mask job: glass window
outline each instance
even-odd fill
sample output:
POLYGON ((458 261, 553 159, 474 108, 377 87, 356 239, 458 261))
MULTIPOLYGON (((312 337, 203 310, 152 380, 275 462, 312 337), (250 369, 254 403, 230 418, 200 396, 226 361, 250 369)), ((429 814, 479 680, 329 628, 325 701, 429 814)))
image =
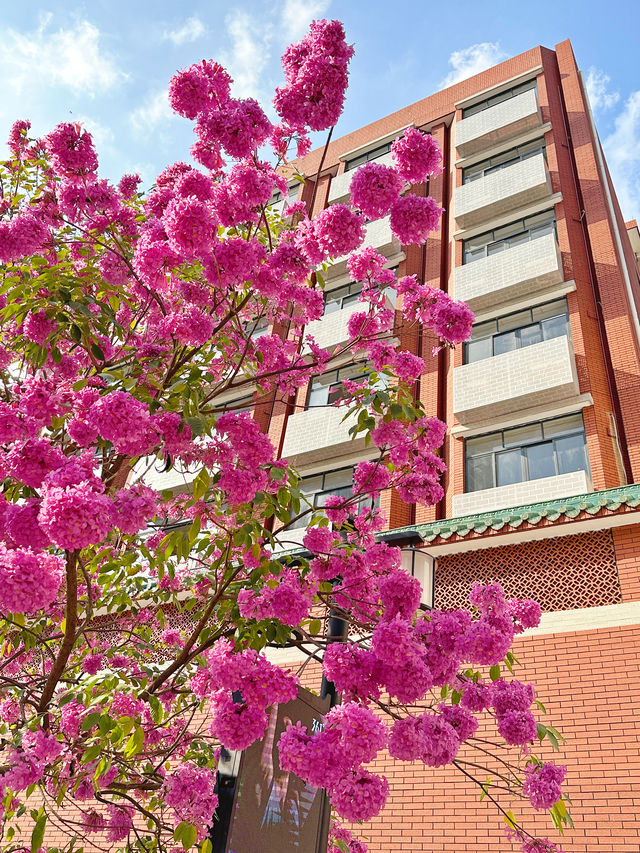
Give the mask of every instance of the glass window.
POLYGON ((475 491, 483 489, 494 488, 493 456, 489 455, 485 455, 474 458, 468 459, 467 464, 467 491, 475 491))
POLYGON ((469 363, 477 361, 564 335, 569 335, 568 311, 566 299, 560 299, 550 303, 510 314, 496 320, 477 324, 473 327, 471 340, 465 344, 463 354, 464 362, 469 363))
POLYGON ((530 322, 531 320, 531 314, 530 310, 526 310, 511 314, 510 314, 505 317, 499 318, 497 322, 497 328, 498 332, 508 331, 506 330, 516 329, 530 322))
POLYGON ((345 164, 345 171, 348 171, 362 165, 366 162, 377 159, 390 151, 393 140, 389 140, 389 141, 378 146, 365 153, 356 156, 347 160, 345 164))
POLYGON ((492 356, 492 337, 485 337, 487 338, 469 341, 466 345, 465 363, 471 363, 485 359, 492 356))
POLYGON ((520 347, 526 347, 541 342, 543 337, 540 324, 535 324, 524 327, 519 330, 519 341, 520 347))
MULTIPOLYGON (((353 467, 348 467, 301 479, 299 487, 307 502, 314 507, 323 507, 327 497, 331 494, 346 498, 351 497, 353 481, 353 467)), ((365 506, 379 506, 379 500, 372 500, 367 496, 362 496, 354 507, 354 512, 365 506)), ((292 524, 292 529, 303 527, 308 523, 309 516, 307 515, 292 524)), ((303 502, 301 512, 308 508, 303 502)))
POLYGON ((505 430, 503 434, 504 447, 515 446, 521 446, 538 441, 542 440, 542 425, 539 423, 505 430))
POLYGON ((493 106, 495 106, 532 89, 537 89, 537 80, 534 78, 486 98, 473 104, 468 107, 463 108, 462 113, 463 119, 483 111, 493 106))
POLYGON ((545 438, 549 438, 578 430, 583 428, 583 418, 581 413, 577 414, 558 418, 544 422, 543 429, 545 438))
POLYGON ((582 413, 513 428, 466 440, 465 449, 466 492, 468 492, 582 470, 589 471, 584 427, 582 413))
MULTIPOLYGON (((359 383, 366 381, 371 369, 370 365, 360 363, 348 365, 315 377, 311 380, 307 401, 307 409, 316 406, 331 405, 341 399, 344 394, 343 380, 347 379, 359 383)), ((381 382, 384 382, 385 377, 381 377, 381 382)))
POLYGON ((523 481, 522 459, 522 452, 519 448, 496 454, 496 477, 498 486, 505 486, 523 481))
POLYGON ((545 151, 545 144, 543 139, 536 140, 507 150, 463 169, 463 184, 494 173, 545 151))
POLYGON ((554 460, 554 450, 552 441, 546 443, 536 444, 526 448, 526 455, 528 467, 528 479, 531 480, 554 476, 556 472, 554 460))
POLYGON ((478 235, 463 242, 463 263, 468 263, 540 237, 550 233, 555 233, 555 212, 551 210, 522 219, 488 232, 478 235))
POLYGON ((467 456, 474 456, 500 449, 503 445, 502 432, 498 432, 467 440, 466 442, 467 456))
POLYGON ((557 455, 558 473, 563 474, 582 470, 586 470, 586 448, 584 440, 581 435, 573 435, 566 437, 557 439, 555 443, 557 455))
POLYGON ((493 339, 493 355, 500 355, 504 353, 512 351, 518 348, 518 339, 517 332, 511 331, 496 335, 493 339))

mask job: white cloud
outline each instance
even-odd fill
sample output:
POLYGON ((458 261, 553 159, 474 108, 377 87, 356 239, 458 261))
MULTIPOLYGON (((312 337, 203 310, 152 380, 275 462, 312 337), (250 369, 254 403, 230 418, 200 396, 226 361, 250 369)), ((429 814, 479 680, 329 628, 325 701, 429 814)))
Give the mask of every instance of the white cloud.
POLYGON ((593 111, 610 109, 620 100, 620 94, 616 91, 608 91, 608 85, 610 82, 610 77, 601 70, 593 66, 589 68, 585 83, 590 103, 593 111))
POLYGON ((281 15, 281 23, 285 39, 289 42, 299 40, 306 32, 311 22, 322 17, 330 5, 331 0, 285 0, 281 15))
POLYGON ((140 132, 144 132, 155 129, 160 125, 172 120, 176 117, 169 104, 167 88, 149 95, 143 104, 132 112, 130 116, 130 121, 135 130, 140 132))
POLYGON ((623 215, 627 219, 633 218, 640 219, 640 90, 631 93, 622 110, 615 118, 614 130, 603 142, 604 151, 623 215))
POLYGON ((441 81, 440 86, 445 87, 450 86, 464 79, 472 76, 508 58, 508 54, 503 51, 498 42, 493 43, 483 42, 452 52, 448 61, 453 70, 441 81))
POLYGON ((195 41, 206 33, 206 27, 198 16, 192 16, 187 19, 182 26, 175 30, 165 31, 162 39, 171 41, 176 45, 181 45, 186 43, 195 41))
POLYGON ((81 115, 75 120, 80 124, 91 134, 97 151, 99 155, 108 147, 112 146, 115 140, 115 134, 111 129, 100 122, 86 115, 81 115))
POLYGON ((6 87, 18 95, 28 90, 41 91, 59 87, 67 88, 78 94, 83 94, 92 98, 113 88, 128 75, 119 70, 111 56, 104 51, 100 43, 101 35, 97 27, 86 20, 78 20, 71 28, 55 30, 50 26, 53 16, 49 14, 41 17, 37 29, 31 32, 19 32, 10 28, 3 34, 3 47, 0 66, 6 87))
POLYGON ((221 56, 221 64, 226 67, 234 80, 233 93, 236 98, 255 97, 259 100, 267 102, 271 97, 263 91, 264 77, 263 72, 271 56, 271 45, 273 30, 272 24, 255 20, 246 11, 240 10, 227 16, 225 23, 231 42, 231 51, 221 56))

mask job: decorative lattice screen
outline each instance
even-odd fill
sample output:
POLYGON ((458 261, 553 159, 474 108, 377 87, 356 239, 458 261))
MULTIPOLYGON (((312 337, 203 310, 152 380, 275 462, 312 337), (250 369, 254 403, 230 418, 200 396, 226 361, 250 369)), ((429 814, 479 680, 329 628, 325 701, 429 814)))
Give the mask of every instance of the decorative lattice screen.
POLYGON ((611 531, 607 530, 459 553, 438 558, 435 582, 435 607, 451 609, 468 605, 468 593, 474 580, 483 583, 500 581, 509 597, 532 598, 538 601, 544 611, 556 611, 612 604, 622 601, 611 531))

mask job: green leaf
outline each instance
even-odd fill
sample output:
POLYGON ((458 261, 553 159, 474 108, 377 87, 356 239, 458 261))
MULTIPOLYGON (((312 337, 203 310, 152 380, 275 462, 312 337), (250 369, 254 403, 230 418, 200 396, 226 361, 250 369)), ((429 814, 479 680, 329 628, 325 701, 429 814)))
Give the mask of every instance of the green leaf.
POLYGON ((482 792, 480 796, 480 801, 482 801, 488 793, 489 788, 491 784, 491 777, 488 777, 488 778, 485 783, 481 786, 482 792))
POLYGON ((90 348, 93 355, 96 359, 103 362, 106 360, 105 355, 103 351, 96 343, 92 343, 90 348))
POLYGON ((309 633, 312 635, 319 635, 322 629, 322 623, 320 619, 315 619, 310 622, 309 627, 309 633))
POLYGON ((31 853, 36 853, 42 845, 47 821, 47 815, 42 812, 38 818, 32 832, 31 841, 31 853))
POLYGON ((544 706, 542 702, 536 699, 535 702, 536 705, 541 712, 545 714, 547 713, 546 707, 544 706))
POLYGON ((81 724, 81 731, 90 731, 94 726, 98 724, 101 714, 100 712, 93 712, 86 716, 83 720, 81 724))
POLYGON ((100 755, 103 750, 101 742, 90 747, 84 752, 80 761, 84 764, 88 763, 96 759, 100 755))
POLYGON ((499 664, 490 667, 490 677, 493 682, 499 679, 501 675, 501 669, 499 664))
POLYGON ((137 726, 131 735, 125 747, 124 756, 128 758, 140 752, 144 743, 144 732, 142 728, 137 726))
POLYGON ((133 727, 134 725, 134 719, 130 717, 124 716, 119 718, 118 719, 118 724, 124 735, 128 735, 133 727))
POLYGON ((203 468, 196 477, 193 483, 193 498, 197 501, 205 495, 209 486, 210 480, 209 473, 206 468, 203 468))
POLYGON ((558 740, 555 734, 547 727, 546 735, 554 751, 559 751, 559 745, 558 740))
POLYGON ((181 842, 185 851, 191 848, 197 840, 198 832, 195 826, 183 820, 176 828, 174 832, 174 840, 181 842))
POLYGON ((516 821, 515 816, 512 811, 507 811, 504 820, 511 828, 515 829, 516 825, 516 821))

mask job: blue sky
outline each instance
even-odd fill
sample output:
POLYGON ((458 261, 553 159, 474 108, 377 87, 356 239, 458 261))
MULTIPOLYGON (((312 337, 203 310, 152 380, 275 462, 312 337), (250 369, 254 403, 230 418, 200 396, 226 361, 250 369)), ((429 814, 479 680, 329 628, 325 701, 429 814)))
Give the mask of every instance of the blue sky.
POLYGON ((192 138, 191 123, 171 114, 166 99, 166 86, 173 72, 202 58, 214 58, 227 66, 235 79, 236 96, 253 96, 267 104, 281 78, 279 58, 287 43, 300 37, 313 17, 331 17, 343 20, 349 41, 355 45, 347 104, 336 132, 338 136, 539 43, 552 48, 556 43, 570 37, 580 66, 587 77, 597 124, 626 218, 640 218, 640 80, 639 45, 640 3, 636 0, 610 0, 605 4, 587 0, 539 0, 519 4, 509 0, 463 0, 426 3, 420 0, 280 0, 232 4, 211 0, 94 0, 90 3, 50 0, 41 4, 0 3, 0 25, 3 35, 0 76, 4 83, 0 109, 0 138, 4 140, 14 118, 30 118, 38 135, 64 120, 82 121, 94 134, 104 174, 114 179, 124 172, 139 171, 148 185, 165 164, 187 157, 192 138))

